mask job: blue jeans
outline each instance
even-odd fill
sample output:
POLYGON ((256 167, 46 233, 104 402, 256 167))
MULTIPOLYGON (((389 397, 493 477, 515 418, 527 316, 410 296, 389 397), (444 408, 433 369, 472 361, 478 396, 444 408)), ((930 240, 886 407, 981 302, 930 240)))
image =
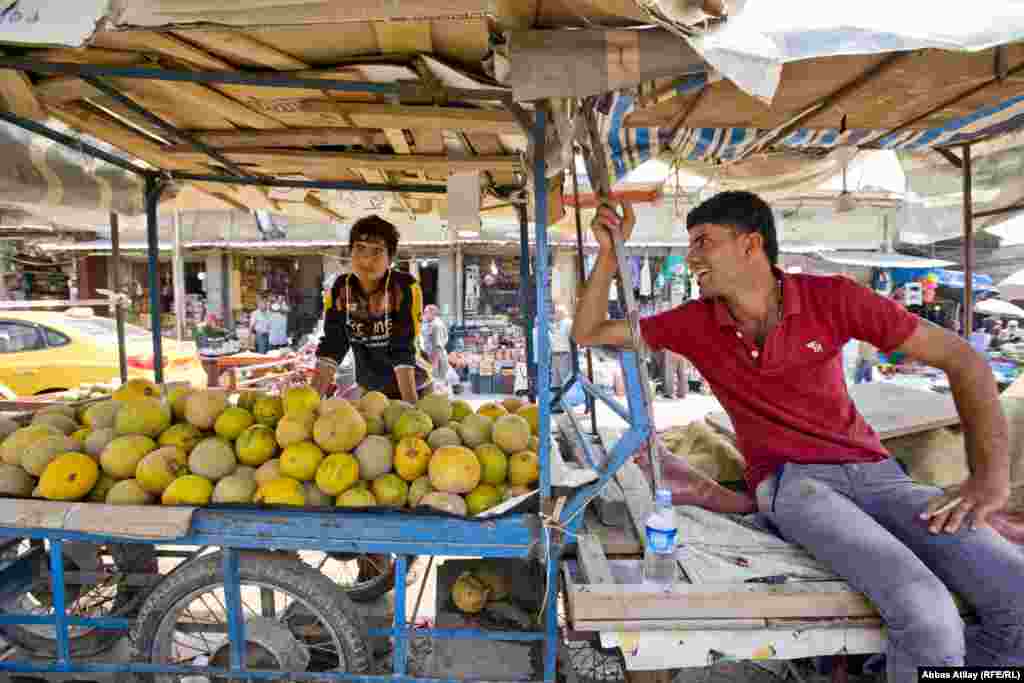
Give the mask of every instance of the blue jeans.
POLYGON ((854 381, 855 384, 868 383, 872 381, 872 375, 873 363, 863 360, 859 360, 856 366, 854 381))
POLYGON ((269 333, 257 333, 255 336, 255 349, 257 353, 263 354, 268 352, 270 347, 269 338, 269 333))
POLYGON ((868 597, 879 610, 888 630, 887 661, 889 683, 917 681, 916 666, 995 666, 1024 664, 1024 551, 990 529, 962 529, 955 534, 931 534, 918 516, 940 489, 913 482, 892 458, 882 462, 839 465, 786 464, 778 475, 765 480, 757 488, 757 506, 789 541, 799 544, 868 597), (950 591, 957 592, 974 610, 979 622, 966 630, 950 591))

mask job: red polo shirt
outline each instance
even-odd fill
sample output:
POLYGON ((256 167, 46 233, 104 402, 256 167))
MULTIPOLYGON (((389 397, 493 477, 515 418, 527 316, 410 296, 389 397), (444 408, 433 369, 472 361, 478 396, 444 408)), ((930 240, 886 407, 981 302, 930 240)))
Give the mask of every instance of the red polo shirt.
POLYGON ((722 299, 694 301, 640 321, 642 336, 652 350, 667 349, 685 356, 706 379, 733 422, 739 448, 747 462, 746 479, 752 493, 760 481, 786 462, 825 464, 880 461, 889 456, 878 437, 855 408, 847 390, 842 365, 842 347, 852 338, 864 340, 887 353, 907 340, 918 326, 918 318, 900 305, 844 277, 786 274, 776 271, 783 283, 783 319, 771 331, 761 351, 741 333, 722 299))

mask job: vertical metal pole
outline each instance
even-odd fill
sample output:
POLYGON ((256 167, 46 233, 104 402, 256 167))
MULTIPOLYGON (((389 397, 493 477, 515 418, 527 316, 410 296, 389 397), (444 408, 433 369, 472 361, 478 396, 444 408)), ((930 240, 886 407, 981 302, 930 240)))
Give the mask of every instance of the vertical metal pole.
MULTIPOLYGON (((574 207, 577 249, 577 284, 576 289, 578 298, 580 288, 585 284, 586 276, 583 242, 582 225, 577 172, 575 161, 576 156, 574 146, 572 174, 574 201, 574 207)), ((596 404, 595 399, 589 392, 585 392, 587 409, 590 414, 591 428, 591 433, 597 435, 596 404)), ((586 347, 587 377, 592 385, 594 381, 592 348, 586 347)), ((574 373, 579 374, 579 350, 574 340, 570 340, 573 355, 574 373)))
MULTIPOLYGON (((547 309, 548 298, 547 191, 545 141, 546 119, 544 109, 538 108, 535 114, 534 139, 534 183, 536 278, 536 316, 538 369, 537 374, 539 417, 539 444, 541 509, 548 512, 551 493, 551 418, 549 313, 547 309)), ((557 619, 558 574, 557 550, 551 542, 551 529, 544 528, 546 573, 544 663, 544 682, 554 682, 559 638, 557 619)))
MULTIPOLYGON (((112 256, 112 267, 113 271, 111 285, 115 294, 121 295, 121 266, 119 236, 119 217, 117 213, 111 212, 110 217, 112 256)), ((118 349, 120 379, 122 384, 127 383, 127 361, 125 341, 125 315, 123 305, 118 305, 114 312, 115 317, 118 349)))
POLYGON ((164 182, 153 176, 147 176, 146 181, 145 202, 147 226, 148 280, 153 349, 154 381, 160 385, 163 381, 163 365, 159 278, 159 238, 157 206, 164 187, 164 182))
POLYGON ((50 554, 49 558, 51 590, 55 621, 57 666, 58 670, 67 670, 71 667, 70 652, 70 646, 67 619, 64 568, 62 553, 62 541, 53 539, 50 543, 50 554))
POLYGON ((463 325, 464 317, 464 256, 460 242, 455 244, 455 270, 456 296, 454 314, 457 325, 463 325))
POLYGON ((243 654, 246 650, 245 643, 245 624, 242 604, 240 582, 239 554, 237 549, 224 547, 222 551, 222 560, 223 582, 228 622, 228 631, 230 647, 230 669, 236 672, 244 667, 243 654))
POLYGON ((964 338, 968 338, 973 330, 973 280, 975 253, 974 246, 973 221, 972 180, 972 170, 971 145, 963 145, 962 160, 963 176, 963 228, 964 232, 963 251, 964 273, 965 279, 963 293, 963 325, 962 334, 964 338))
POLYGON ((394 615, 393 622, 394 634, 393 673, 398 676, 407 674, 409 635, 410 625, 406 623, 406 576, 408 571, 409 557, 405 555, 397 555, 395 564, 394 601, 394 615))
POLYGON ((520 300, 522 304, 522 323, 526 344, 528 385, 529 398, 531 402, 536 400, 537 388, 537 361, 534 350, 534 312, 531 304, 530 291, 531 272, 528 221, 527 210, 525 204, 517 204, 516 209, 519 217, 520 225, 520 300))
POLYGON ((231 284, 232 258, 230 253, 226 251, 221 254, 221 287, 224 329, 230 330, 234 327, 233 322, 233 316, 230 286, 231 284))
POLYGON ((181 214, 180 210, 175 210, 173 214, 173 226, 174 230, 172 260, 172 273, 175 321, 175 333, 177 341, 182 341, 184 337, 185 313, 185 295, 184 266, 182 246, 182 235, 181 214))

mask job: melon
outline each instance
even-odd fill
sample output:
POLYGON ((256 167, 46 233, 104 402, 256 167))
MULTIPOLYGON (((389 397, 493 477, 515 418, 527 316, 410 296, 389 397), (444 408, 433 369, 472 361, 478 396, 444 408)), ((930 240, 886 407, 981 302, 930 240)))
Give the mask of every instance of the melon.
POLYGON ((137 434, 155 438, 171 425, 171 413, 157 398, 141 398, 124 404, 116 415, 114 427, 117 435, 137 434))
POLYGON ((279 459, 275 458, 267 461, 262 465, 257 468, 254 475, 254 479, 258 485, 283 476, 281 472, 279 459))
POLYGON ((388 473, 374 479, 371 485, 371 490, 378 504, 383 506, 392 507, 404 507, 407 501, 409 485, 401 478, 393 473, 388 473))
POLYGON ((181 392, 176 395, 171 403, 172 413, 175 420, 182 421, 186 421, 186 414, 187 402, 192 393, 196 391, 190 388, 187 390, 181 392))
POLYGON ((209 431, 213 429, 217 419, 228 406, 228 395, 226 391, 219 389, 208 389, 189 393, 185 402, 185 418, 189 423, 202 430, 209 431))
POLYGON ((429 445, 421 439, 414 437, 408 437, 399 441, 395 447, 393 468, 402 479, 411 482, 426 473, 432 451, 429 445))
POLYGON ((432 486, 437 490, 442 492, 462 494, 470 492, 480 483, 481 473, 481 465, 473 451, 461 446, 446 446, 435 452, 429 462, 428 471, 432 486))
POLYGON ((535 453, 528 451, 523 451, 512 455, 509 459, 508 470, 508 483, 514 487, 524 487, 534 483, 539 479, 539 460, 535 453))
POLYGON ((467 401, 459 399, 452 402, 452 414, 451 419, 455 421, 462 421, 467 416, 474 413, 474 412, 471 406, 467 401))
POLYGON ((285 390, 282 399, 285 414, 300 412, 311 412, 315 413, 321 401, 319 393, 312 386, 304 386, 302 387, 291 387, 285 390))
POLYGON ((238 394, 236 402, 237 406, 246 410, 252 413, 256 403, 262 398, 266 396, 262 391, 251 389, 243 389, 238 394))
POLYGON ((500 566, 486 560, 482 560, 474 566, 472 572, 474 576, 488 586, 490 590, 489 600, 499 601, 507 599, 510 595, 512 590, 512 581, 508 575, 502 571, 500 566))
POLYGON ((112 399, 116 401, 127 402, 140 398, 151 397, 159 396, 159 387, 151 381, 143 378, 134 378, 129 380, 112 394, 112 399))
POLYGON ((377 502, 373 494, 368 488, 360 487, 354 487, 345 491, 336 498, 336 507, 353 507, 355 508, 376 506, 377 502))
POLYGON ((404 401, 390 401, 381 415, 385 425, 386 432, 392 432, 395 424, 404 412, 413 408, 411 404, 404 401))
POLYGON ((88 436, 85 441, 84 448, 85 452, 94 458, 98 458, 104 449, 116 436, 115 430, 111 427, 93 430, 88 436))
POLYGON ((399 417, 391 431, 393 437, 396 441, 410 437, 425 439, 433 429, 433 423, 429 415, 422 411, 417 409, 411 409, 406 411, 399 417))
POLYGON ((416 403, 416 408, 429 416, 435 428, 446 426, 451 419, 453 412, 451 401, 446 395, 439 393, 433 393, 425 396, 416 403))
POLYGON ((139 462, 136 468, 135 479, 140 487, 149 493, 159 495, 179 476, 187 473, 188 454, 176 446, 163 446, 145 455, 139 462))
POLYGON ((227 408, 216 420, 214 426, 214 430, 217 435, 229 441, 233 441, 239 437, 239 435, 254 423, 255 419, 249 411, 241 407, 233 406, 227 408))
POLYGON ((313 440, 327 453, 349 452, 357 446, 364 438, 367 432, 366 422, 362 415, 349 404, 338 408, 332 412, 317 419, 313 426, 313 440))
POLYGON ((282 477, 277 479, 261 484, 254 495, 253 502, 270 505, 281 505, 301 507, 305 505, 305 490, 302 483, 289 477, 282 477))
POLYGON ((104 502, 111 505, 145 505, 152 504, 155 499, 151 493, 141 486, 137 480, 133 479, 127 479, 115 483, 107 492, 104 502))
POLYGON ((327 507, 332 506, 334 502, 334 498, 320 489, 314 481, 304 482, 304 490, 305 506, 313 508, 322 507, 327 507))
POLYGON ((469 414, 462 420, 457 429, 458 434, 464 445, 470 448, 474 448, 484 443, 490 442, 493 426, 493 421, 489 418, 481 415, 473 414, 469 414))
POLYGON ((137 466, 145 455, 156 449, 156 441, 144 435, 125 435, 113 439, 101 452, 99 460, 104 472, 116 480, 121 480, 134 478, 137 466))
POLYGON ((203 438, 202 432, 194 426, 186 422, 172 425, 158 436, 157 443, 163 446, 175 446, 181 448, 186 454, 191 452, 194 448, 203 438))
POLYGON ((31 495, 36 484, 35 480, 21 468, 17 466, 4 463, 0 465, 0 496, 9 497, 27 497, 31 495))
POLYGON ((79 428, 75 420, 62 413, 54 412, 47 413, 39 413, 32 419, 32 424, 37 425, 47 425, 61 432, 68 436, 79 428))
POLYGON ((475 614, 481 612, 486 605, 490 595, 490 590, 487 584, 468 572, 464 572, 456 581, 452 588, 452 600, 459 610, 467 614, 475 614))
POLYGON ((256 467, 242 464, 239 464, 230 476, 247 478, 255 481, 256 467))
POLYGON ((161 498, 162 505, 170 505, 204 506, 210 502, 214 486, 212 482, 202 476, 191 474, 177 478, 164 491, 161 498))
POLYGON ((465 496, 465 501, 467 508, 467 512, 470 516, 474 516, 491 508, 501 502, 501 495, 496 487, 490 484, 482 483, 465 496))
POLYGON ((277 443, 282 449, 297 443, 310 440, 312 436, 314 423, 316 419, 315 414, 311 411, 295 411, 297 412, 286 413, 277 424, 275 432, 277 443))
POLYGON ((391 440, 382 436, 368 436, 356 448, 354 454, 359 463, 359 473, 361 478, 370 481, 392 470, 394 457, 394 448, 391 440))
POLYGON ((91 502, 105 503, 107 494, 112 487, 117 483, 117 480, 102 472, 98 480, 88 495, 86 499, 91 502))
POLYGON ((254 416, 259 423, 272 428, 276 427, 279 420, 283 417, 284 413, 283 405, 279 397, 271 396, 263 396, 257 400, 253 408, 253 412, 254 416))
POLYGON ((201 476, 213 482, 229 475, 234 471, 237 465, 237 460, 231 443, 219 437, 210 437, 200 442, 189 455, 188 466, 191 473, 201 476))
POLYGON ((337 453, 326 456, 318 467, 315 476, 316 486, 327 495, 336 496, 349 488, 359 481, 360 472, 359 461, 349 453, 337 453))
POLYGON ((467 510, 465 502, 461 496, 455 494, 438 491, 432 491, 424 495, 418 502, 418 506, 425 506, 440 511, 459 516, 466 516, 467 510))
POLYGON ((119 402, 108 400, 95 403, 87 407, 83 413, 82 418, 82 423, 94 430, 113 427, 117 413, 123 405, 119 402))
POLYGON ((235 448, 238 461, 244 465, 257 467, 274 457, 277 450, 277 444, 274 430, 264 424, 255 424, 244 430, 235 442, 235 448))
POLYGON ((59 455, 66 452, 75 452, 80 450, 76 442, 68 436, 59 436, 53 435, 31 444, 22 454, 20 464, 25 471, 36 477, 40 477, 48 464, 59 455))
POLYGON ((479 446, 475 449, 475 453, 481 465, 482 471, 481 479, 483 483, 494 485, 502 484, 506 480, 508 467, 508 456, 494 444, 488 443, 479 446))
POLYGON ((385 435, 385 426, 382 418, 377 416, 364 416, 366 423, 368 435, 385 435))
POLYGON ((313 480, 324 457, 323 451, 314 443, 310 441, 304 441, 290 445, 284 449, 280 458, 280 466, 282 474, 302 482, 313 480))
POLYGON ((494 419, 508 414, 508 411, 500 404, 491 402, 480 406, 476 412, 477 414, 494 419))
POLYGON ((520 398, 509 397, 500 402, 502 406, 509 414, 514 414, 525 404, 520 398))
POLYGON ((364 415, 369 416, 381 417, 391 402, 386 395, 378 391, 371 391, 363 395, 359 400, 358 408, 364 415))
POLYGON ((67 405, 51 405, 43 408, 35 413, 34 417, 50 414, 57 414, 62 415, 73 421, 77 421, 77 413, 74 407, 67 405))
POLYGON ((0 443, 11 434, 19 429, 18 423, 6 417, 0 417, 0 443))
POLYGON ((346 406, 355 407, 346 399, 338 397, 329 399, 320 403, 316 411, 318 416, 326 415, 338 409, 346 406))
POLYGON ((440 427, 431 432, 426 441, 432 449, 435 450, 444 446, 462 445, 462 441, 457 432, 450 427, 440 427))
POLYGON ((220 479, 215 486, 211 495, 211 503, 251 503, 257 489, 257 484, 253 479, 233 474, 220 479))
POLYGON ((420 504, 423 497, 434 490, 430 483, 429 477, 425 475, 418 478, 410 484, 408 495, 408 507, 413 508, 420 504))
POLYGON ((21 456, 28 447, 37 442, 52 436, 65 436, 62 432, 48 425, 40 424, 26 426, 17 430, 6 438, 0 446, 0 458, 5 464, 20 466, 21 456))
POLYGON ((530 426, 526 419, 517 415, 505 415, 498 418, 494 423, 492 431, 492 441, 508 455, 525 450, 528 446, 531 433, 530 426))
POLYGON ((527 404, 519 409, 516 413, 517 415, 526 419, 530 426, 531 432, 535 436, 539 435, 539 407, 535 404, 527 404))

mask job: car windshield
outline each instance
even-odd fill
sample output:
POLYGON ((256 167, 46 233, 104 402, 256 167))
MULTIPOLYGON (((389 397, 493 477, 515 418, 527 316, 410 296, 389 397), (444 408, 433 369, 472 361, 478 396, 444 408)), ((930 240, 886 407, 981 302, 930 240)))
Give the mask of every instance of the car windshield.
MULTIPOLYGON (((81 335, 85 335, 106 343, 116 343, 117 336, 116 321, 112 319, 101 317, 79 318, 64 316, 62 322, 69 329, 81 335)), ((152 337, 150 331, 133 325, 125 324, 125 339, 147 339, 152 337)))

